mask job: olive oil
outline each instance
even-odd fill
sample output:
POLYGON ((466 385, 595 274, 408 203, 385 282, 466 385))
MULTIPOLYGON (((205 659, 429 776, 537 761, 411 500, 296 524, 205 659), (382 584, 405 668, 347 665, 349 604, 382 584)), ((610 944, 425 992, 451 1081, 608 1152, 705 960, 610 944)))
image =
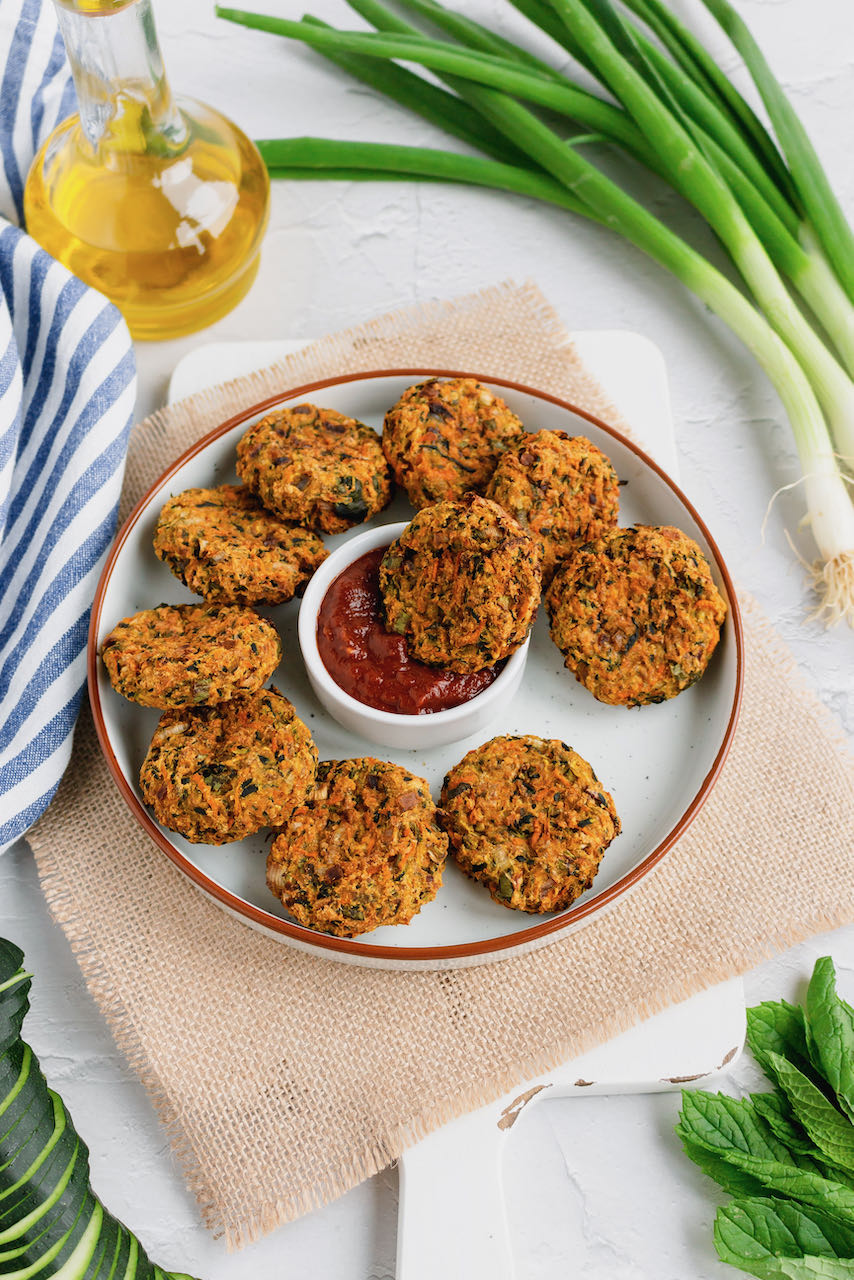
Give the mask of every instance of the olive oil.
POLYGON ((57 11, 72 66, 81 111, 55 129, 35 159, 25 188, 25 221, 29 233, 79 277, 108 296, 121 309, 135 338, 165 338, 191 332, 221 317, 245 295, 258 270, 260 245, 268 216, 269 182, 264 164, 252 142, 224 116, 203 104, 173 99, 163 71, 148 0, 57 0, 57 11))

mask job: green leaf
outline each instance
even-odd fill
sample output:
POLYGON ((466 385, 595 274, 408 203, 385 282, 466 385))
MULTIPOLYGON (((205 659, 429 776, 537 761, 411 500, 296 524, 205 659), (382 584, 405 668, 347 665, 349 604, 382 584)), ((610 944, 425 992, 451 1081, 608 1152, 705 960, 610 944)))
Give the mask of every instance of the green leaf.
POLYGON ((747 1043, 754 1056, 771 1080, 777 1081, 768 1059, 769 1052, 783 1056, 813 1079, 815 1073, 811 1065, 806 1036, 804 1012, 801 1008, 783 1000, 776 1002, 764 1002, 747 1010, 747 1043))
POLYGON ((734 1162, 751 1172, 747 1164, 742 1163, 743 1158, 753 1162, 784 1165, 813 1173, 818 1172, 815 1162, 792 1151, 776 1137, 771 1129, 759 1115, 750 1100, 740 1100, 721 1094, 715 1095, 698 1090, 683 1092, 683 1103, 678 1131, 704 1148, 734 1162))
POLYGON ((785 1095, 778 1091, 751 1095, 750 1099, 757 1113, 768 1125, 777 1138, 792 1151, 811 1156, 817 1154, 815 1146, 809 1139, 803 1127, 799 1124, 785 1095))
POLYGON ((762 1183, 720 1156, 715 1154, 700 1146, 684 1134, 677 1125, 676 1130, 682 1141, 683 1148, 690 1159, 708 1176, 730 1194, 742 1196, 755 1196, 762 1195, 765 1189, 762 1183))
POLYGON ((677 1131, 683 1139, 734 1165, 760 1182, 770 1191, 822 1208, 847 1222, 854 1224, 854 1188, 834 1177, 828 1177, 819 1163, 809 1157, 790 1150, 776 1138, 749 1101, 696 1091, 683 1093, 683 1106, 677 1131))
POLYGON ((717 1212, 713 1234, 718 1255, 722 1260, 765 1280, 794 1280, 825 1277, 829 1280, 854 1276, 854 1229, 838 1223, 818 1209, 806 1209, 790 1202, 766 1198, 735 1200, 717 1212))
POLYGON ((822 957, 817 960, 807 994, 807 1020, 812 1044, 819 1069, 832 1088, 840 1105, 850 1120, 854 1121, 854 1009, 837 995, 834 966, 831 957, 822 957))
POLYGON ((848 1118, 839 1111, 803 1073, 779 1054, 771 1053, 769 1057, 772 1068, 798 1119, 807 1133, 826 1158, 848 1170, 854 1171, 854 1128, 848 1118))

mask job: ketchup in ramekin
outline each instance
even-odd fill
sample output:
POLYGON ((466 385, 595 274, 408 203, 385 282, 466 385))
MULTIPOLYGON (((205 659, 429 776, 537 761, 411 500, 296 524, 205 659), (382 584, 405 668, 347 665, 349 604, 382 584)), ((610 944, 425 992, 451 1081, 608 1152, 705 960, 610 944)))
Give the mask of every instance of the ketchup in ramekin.
POLYGON ((324 665, 335 683, 345 692, 365 705, 392 713, 417 715, 433 713, 461 705, 480 693, 495 680, 503 664, 468 674, 460 674, 424 664, 410 657, 404 637, 386 630, 381 619, 379 591, 379 566, 387 548, 379 547, 357 558, 332 581, 322 601, 317 615, 317 646, 324 665))

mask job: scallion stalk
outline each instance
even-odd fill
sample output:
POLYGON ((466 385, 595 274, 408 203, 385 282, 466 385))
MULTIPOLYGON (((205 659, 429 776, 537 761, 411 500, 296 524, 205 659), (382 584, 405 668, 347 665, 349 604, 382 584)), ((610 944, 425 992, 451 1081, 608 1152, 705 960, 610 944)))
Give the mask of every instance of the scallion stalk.
MULTIPOLYGON (((616 95, 666 165, 673 184, 701 212, 723 242, 770 323, 793 350, 806 371, 827 414, 830 427, 842 455, 854 459, 854 384, 795 304, 776 271, 771 257, 727 185, 707 159, 693 137, 629 60, 623 57, 583 0, 552 0, 553 6, 575 41, 583 46, 616 95)), ((611 0, 595 0, 607 13, 611 0)))
MULTIPOLYGON (((831 622, 844 617, 854 626, 854 509, 831 442, 825 415, 833 422, 840 450, 854 458, 854 385, 787 292, 777 270, 795 284, 851 369, 854 365, 854 312, 830 247, 835 225, 823 195, 819 217, 802 190, 812 160, 749 48, 756 74, 788 131, 781 140, 792 168, 790 173, 769 134, 692 35, 679 25, 660 0, 624 0, 662 42, 661 50, 606 0, 511 0, 512 4, 577 57, 615 95, 617 106, 577 87, 542 61, 433 0, 401 0, 461 44, 428 39, 376 0, 347 0, 380 33, 340 32, 311 19, 296 23, 230 9, 216 10, 229 20, 305 41, 344 68, 493 157, 485 160, 432 149, 310 139, 271 140, 260 144, 272 175, 399 178, 475 183, 546 201, 614 229, 678 277, 733 329, 768 374, 791 420, 804 477, 811 525, 822 559, 817 575, 822 610, 831 622), (725 244, 762 311, 711 264, 586 159, 579 150, 592 137, 614 143, 670 181, 700 211, 725 244), (564 138, 516 98, 570 117, 589 132, 577 138, 564 138), (441 89, 399 66, 397 60, 431 68, 452 92, 441 89), (373 62, 390 70, 389 85, 370 69, 373 62)), ((726 0, 705 0, 738 43, 744 39, 726 0)), ((836 251, 845 240, 836 228, 836 251)))
POLYGON ((850 299, 854 302, 854 235, 837 200, 818 157, 806 132, 746 25, 727 0, 703 0, 741 55, 761 95, 787 160, 792 179, 824 251, 842 282, 850 299))
MULTIPOLYGON (((773 164, 768 170, 741 134, 724 106, 703 91, 680 67, 672 62, 636 29, 631 29, 640 51, 684 110, 683 119, 728 186, 777 269, 793 283, 831 339, 850 376, 854 376, 854 309, 823 255, 808 224, 803 221, 799 205, 790 203, 777 185, 773 164)), ((404 6, 473 47, 511 57, 516 47, 468 18, 442 6, 437 0, 401 0, 404 6)), ((837 442, 842 455, 854 458, 854 440, 849 413, 837 413, 837 442)), ((373 23, 387 18, 387 11, 374 0, 350 0, 351 7, 373 23)), ((524 63, 532 69, 551 71, 541 60, 524 52, 524 63)), ((413 29, 398 20, 391 28, 401 34, 411 34, 413 29)), ((599 74, 595 63, 586 55, 584 65, 593 75, 599 74)), ((581 49, 575 40, 568 39, 568 48, 581 49)), ((631 154, 638 156, 641 149, 635 144, 631 154)), ((661 165, 655 171, 666 178, 661 165)), ((753 117, 745 103, 745 113, 753 117)), ((839 379, 838 370, 830 376, 839 379)))

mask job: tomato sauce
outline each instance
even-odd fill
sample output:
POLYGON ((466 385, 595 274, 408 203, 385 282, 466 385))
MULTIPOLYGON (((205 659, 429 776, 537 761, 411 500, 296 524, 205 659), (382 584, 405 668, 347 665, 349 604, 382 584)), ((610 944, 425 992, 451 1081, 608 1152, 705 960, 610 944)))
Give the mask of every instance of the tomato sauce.
POLYGON ((470 700, 494 681, 502 665, 469 674, 461 674, 423 664, 409 656, 404 637, 386 630, 381 619, 379 589, 379 567, 386 548, 380 547, 358 558, 331 583, 320 606, 317 625, 317 643, 322 661, 335 683, 353 698, 376 709, 401 714, 427 714, 451 708, 470 700))

